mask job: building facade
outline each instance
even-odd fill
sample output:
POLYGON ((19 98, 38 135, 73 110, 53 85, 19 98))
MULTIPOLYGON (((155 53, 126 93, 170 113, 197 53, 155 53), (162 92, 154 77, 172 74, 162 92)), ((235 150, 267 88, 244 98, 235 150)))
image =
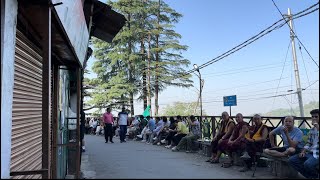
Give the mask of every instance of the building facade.
POLYGON ((81 90, 83 71, 84 66, 91 53, 88 49, 89 39, 93 36, 109 42, 120 30, 125 22, 125 18, 111 9, 108 5, 104 4, 97 0, 1 0, 1 128, 1 178, 64 178, 67 174, 79 179, 81 153, 80 148, 81 139, 80 132, 82 99, 81 90), (103 27, 108 23, 108 28, 103 27))

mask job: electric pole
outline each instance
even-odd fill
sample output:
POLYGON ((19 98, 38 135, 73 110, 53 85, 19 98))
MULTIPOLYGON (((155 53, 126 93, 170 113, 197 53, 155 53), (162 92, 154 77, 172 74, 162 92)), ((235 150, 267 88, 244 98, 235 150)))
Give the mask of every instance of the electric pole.
POLYGON ((298 100, 299 102, 300 116, 303 117, 304 117, 304 111, 302 97, 302 91, 300 81, 298 66, 296 53, 295 46, 295 42, 294 37, 295 39, 295 33, 293 31, 293 23, 291 13, 291 11, 289 7, 288 9, 289 24, 290 28, 290 35, 292 47, 292 51, 294 66, 295 77, 297 89, 298 100))

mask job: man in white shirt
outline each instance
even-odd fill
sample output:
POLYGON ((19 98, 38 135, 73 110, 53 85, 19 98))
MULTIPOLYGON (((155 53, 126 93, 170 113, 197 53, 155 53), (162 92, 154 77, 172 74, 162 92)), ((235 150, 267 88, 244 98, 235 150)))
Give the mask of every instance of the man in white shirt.
POLYGON ((118 118, 118 123, 117 123, 120 127, 120 143, 125 142, 126 142, 125 139, 127 131, 128 118, 128 114, 125 110, 125 107, 122 107, 122 111, 120 113, 119 111, 118 118))

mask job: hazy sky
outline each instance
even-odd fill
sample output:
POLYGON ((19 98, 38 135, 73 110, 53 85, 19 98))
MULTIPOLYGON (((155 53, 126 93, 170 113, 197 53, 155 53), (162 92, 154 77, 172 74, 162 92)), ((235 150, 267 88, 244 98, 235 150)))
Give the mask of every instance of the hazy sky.
MULTIPOLYGON (((237 106, 232 106, 232 114, 240 112, 247 116, 256 113, 264 113, 279 108, 294 108, 298 106, 298 100, 296 94, 272 98, 270 96, 285 94, 290 90, 296 91, 296 86, 292 56, 289 27, 285 25, 254 42, 248 46, 225 58, 200 70, 202 77, 205 81, 203 91, 203 108, 208 115, 220 115, 222 111, 229 111, 229 107, 223 107, 223 96, 236 95, 238 100, 237 106)), ((209 61, 250 38, 279 20, 281 16, 271 0, 163 0, 171 7, 183 15, 175 30, 182 35, 181 44, 189 46, 188 50, 182 54, 192 62, 187 70, 193 69, 193 64, 200 65, 209 61)), ((313 101, 319 101, 319 69, 301 46, 301 52, 296 39, 296 51, 302 88, 307 88, 302 95, 304 104, 313 101)), ((319 11, 315 12, 294 20, 295 33, 314 59, 319 65, 319 11)), ((199 77, 193 75, 194 87, 188 89, 171 87, 160 93, 159 98, 160 113, 167 106, 176 101, 187 102, 198 101, 199 77)), ((314 0, 303 1, 299 0, 274 0, 282 14, 287 14, 289 7, 293 15, 318 2, 314 0)), ((135 102, 135 114, 141 114, 143 110, 143 102, 135 102)), ((93 57, 89 61, 89 68, 94 61, 93 57)), ((151 103, 154 107, 154 97, 151 103)))

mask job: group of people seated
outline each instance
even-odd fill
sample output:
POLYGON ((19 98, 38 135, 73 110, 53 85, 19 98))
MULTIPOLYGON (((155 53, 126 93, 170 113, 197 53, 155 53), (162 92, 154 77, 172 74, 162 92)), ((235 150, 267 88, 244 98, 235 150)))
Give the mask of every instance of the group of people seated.
POLYGON ((103 135, 104 133, 103 126, 99 118, 93 118, 87 117, 85 121, 85 134, 98 135, 103 135))
POLYGON ((222 164, 222 167, 228 168, 233 165, 234 159, 235 154, 240 154, 246 151, 250 158, 245 159, 245 166, 239 171, 244 172, 250 169, 254 160, 256 152, 262 152, 264 145, 268 135, 268 129, 266 125, 262 123, 262 119, 260 115, 257 114, 253 116, 252 120, 253 122, 251 126, 243 120, 243 116, 240 112, 235 116, 236 122, 231 118, 227 112, 222 112, 222 120, 219 128, 217 133, 211 142, 212 154, 211 158, 207 160, 207 162, 214 163, 218 163, 222 153, 228 155, 228 160, 222 164))
MULTIPOLYGON (((295 169, 307 178, 317 178, 318 174, 316 168, 319 164, 319 109, 315 109, 310 112, 312 119, 312 127, 309 132, 308 137, 308 141, 305 145, 303 141, 303 133, 299 128, 295 126, 294 117, 288 116, 283 119, 283 125, 276 128, 270 131, 267 125, 262 122, 262 118, 259 114, 255 114, 252 118, 252 125, 244 121, 243 115, 239 113, 235 115, 235 122, 226 111, 222 113, 221 121, 217 131, 211 142, 211 146, 212 156, 205 162, 216 163, 220 163, 221 154, 225 154, 228 157, 221 166, 227 168, 232 166, 235 160, 235 156, 240 156, 244 163, 244 167, 239 171, 244 172, 250 170, 257 157, 256 156, 258 151, 260 154, 275 157, 283 157, 288 158, 288 163, 295 169), (276 140, 276 135, 281 136, 283 143, 283 147, 277 147, 276 140)), ((186 118, 179 116, 175 117, 170 117, 168 121, 166 116, 153 118, 149 116, 145 117, 141 115, 129 119, 128 130, 126 135, 133 139, 140 139, 148 144, 163 145, 167 148, 173 151, 180 151, 184 148, 186 152, 196 152, 194 144, 201 136, 200 122, 193 116, 186 118)))
POLYGON ((148 144, 152 144, 156 145, 166 144, 165 148, 169 148, 173 151, 179 151, 184 148, 186 149, 186 152, 195 152, 194 149, 193 142, 200 138, 201 134, 200 126, 200 122, 193 116, 183 120, 181 116, 177 116, 176 119, 174 117, 170 117, 169 122, 167 117, 157 117, 154 119, 147 115, 146 120, 147 124, 143 128, 140 133, 136 137, 143 140, 140 142, 145 142, 148 144))
POLYGON ((299 128, 294 125, 294 117, 290 116, 285 117, 283 121, 283 125, 276 128, 269 132, 268 133, 268 128, 262 121, 261 116, 257 114, 252 117, 252 126, 243 121, 243 117, 241 113, 238 113, 235 118, 236 122, 230 118, 227 112, 222 112, 222 121, 217 133, 216 134, 211 143, 212 156, 206 161, 212 163, 218 163, 222 153, 227 154, 228 158, 221 166, 227 168, 233 165, 235 155, 239 154, 243 156, 239 157, 244 160, 245 166, 239 171, 244 172, 250 170, 258 152, 270 157, 281 157, 288 158, 289 164, 306 178, 318 178, 317 168, 319 164, 319 109, 315 109, 310 112, 312 119, 312 127, 309 132, 308 136, 308 140, 305 144, 303 141, 303 133, 299 128), (276 139, 276 135, 280 135, 283 141, 283 147, 277 147, 275 139, 276 139), (270 147, 267 147, 267 142, 270 142, 270 147))

